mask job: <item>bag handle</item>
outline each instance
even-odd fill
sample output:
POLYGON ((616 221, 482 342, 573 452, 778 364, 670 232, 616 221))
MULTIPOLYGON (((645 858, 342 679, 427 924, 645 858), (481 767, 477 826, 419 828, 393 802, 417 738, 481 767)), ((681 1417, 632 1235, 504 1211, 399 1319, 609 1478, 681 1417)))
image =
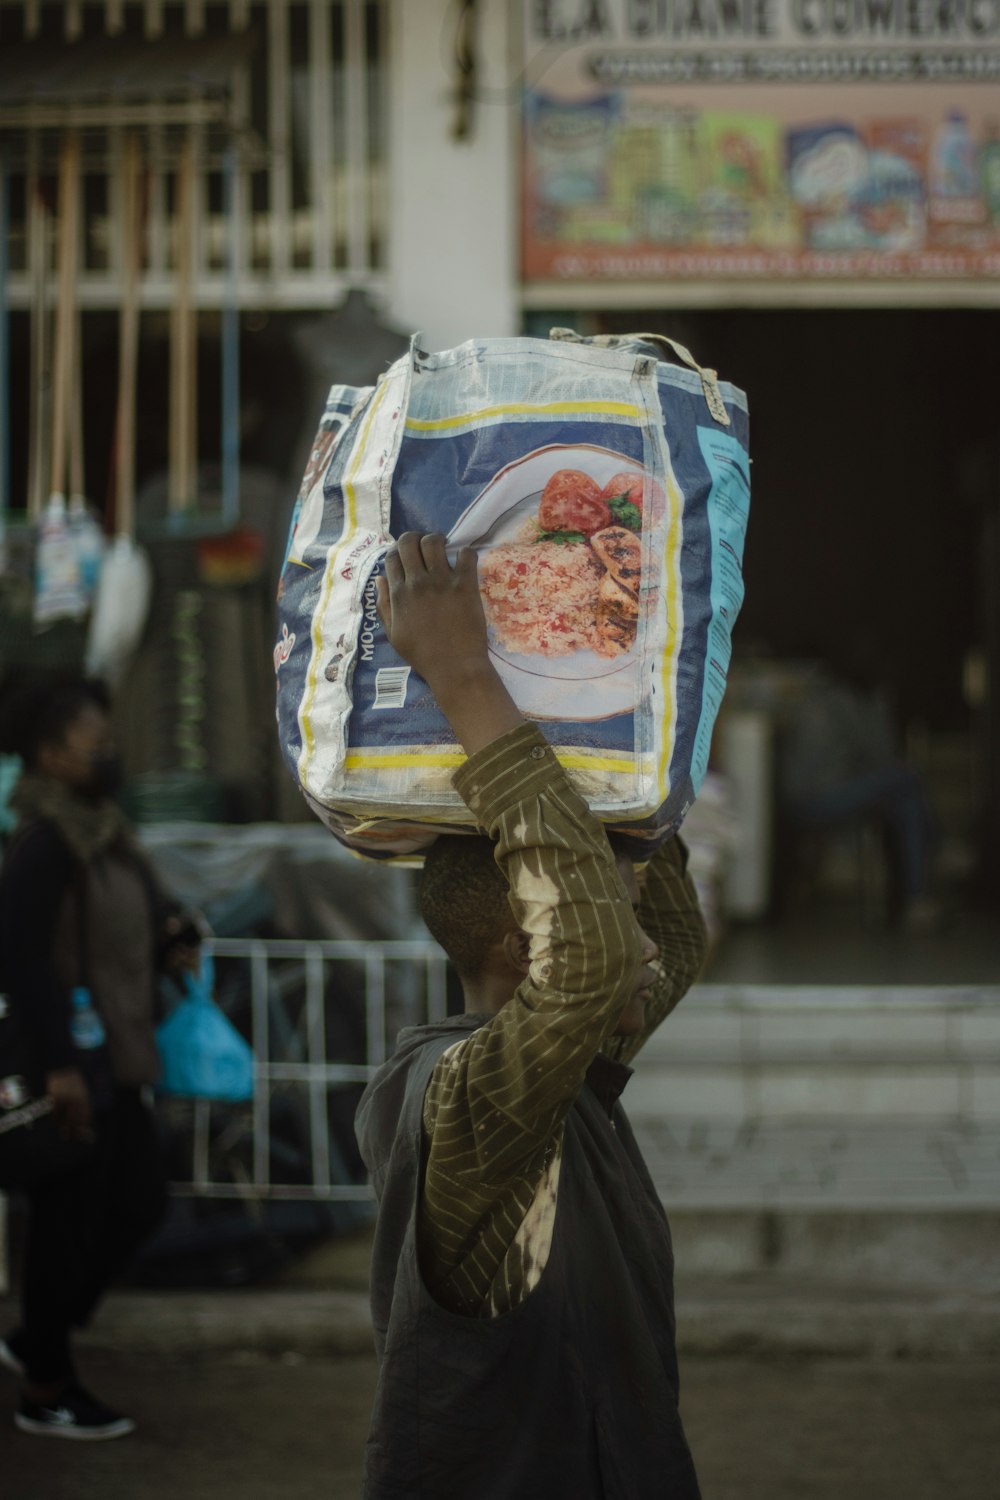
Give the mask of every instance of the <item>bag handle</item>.
POLYGON ((697 373, 701 380, 703 392, 711 416, 722 425, 731 426, 731 420, 724 404, 719 387, 717 372, 713 369, 701 366, 687 348, 664 334, 644 332, 621 335, 606 335, 584 336, 571 329, 559 327, 550 329, 549 336, 552 341, 575 342, 605 348, 613 348, 632 341, 639 341, 663 345, 670 350, 678 363, 685 365, 697 373))

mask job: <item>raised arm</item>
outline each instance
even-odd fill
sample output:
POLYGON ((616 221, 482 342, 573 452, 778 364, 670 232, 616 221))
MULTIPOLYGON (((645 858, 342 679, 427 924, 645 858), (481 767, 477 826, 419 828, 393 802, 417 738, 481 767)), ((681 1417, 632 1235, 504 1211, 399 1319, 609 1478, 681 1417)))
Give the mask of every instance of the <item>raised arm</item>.
MULTIPOLYGON (((554 755, 534 726, 525 726, 478 753, 456 777, 454 782, 496 844, 495 859, 508 880, 510 905, 518 926, 530 939, 530 970, 497 1014, 447 1053, 427 1094, 436 1135, 469 1134, 459 1171, 481 1183, 501 1183, 519 1172, 545 1147, 578 1095, 591 1060, 607 1043, 636 987, 643 958, 643 938, 604 831, 569 783, 554 755)), ((451 1145, 446 1151, 452 1174, 459 1161, 451 1145)))
POLYGON ((387 557, 385 579, 379 581, 379 612, 393 647, 423 675, 470 759, 455 777, 455 786, 495 843, 495 857, 507 880, 514 920, 530 939, 530 969, 510 1001, 488 1025, 452 1049, 431 1093, 436 1124, 455 1110, 475 1114, 476 1160, 468 1165, 480 1175, 500 1179, 548 1137, 579 1091, 588 1065, 613 1029, 635 986, 644 944, 605 832, 568 780, 543 736, 525 721, 491 663, 473 553, 465 548, 451 568, 442 536, 409 533, 387 557))
MULTIPOLYGON (((458 1312, 511 1306, 527 1273, 519 1258, 519 1237, 538 1194, 555 1193, 564 1119, 583 1085, 587 1067, 615 1029, 626 1003, 655 976, 642 962, 651 956, 604 830, 572 786, 541 733, 523 719, 490 663, 473 554, 462 554, 450 570, 441 538, 403 537, 387 563, 379 610, 392 644, 425 678, 470 758, 453 780, 480 826, 494 839, 496 861, 506 877, 513 916, 530 941, 530 970, 495 1016, 451 1047, 438 1063, 425 1096, 424 1121, 429 1144, 421 1212, 421 1251, 425 1274, 436 1295, 458 1312)), ((536 1276, 544 1259, 536 1244, 530 1257, 536 1276)))
POLYGON ((639 875, 640 892, 639 921, 642 928, 656 943, 660 953, 653 965, 658 974, 645 1004, 645 1023, 641 1032, 632 1036, 614 1038, 608 1048, 610 1055, 623 1062, 631 1062, 653 1032, 678 1004, 699 975, 707 953, 707 932, 694 885, 687 871, 687 850, 679 837, 674 837, 659 849, 639 875))

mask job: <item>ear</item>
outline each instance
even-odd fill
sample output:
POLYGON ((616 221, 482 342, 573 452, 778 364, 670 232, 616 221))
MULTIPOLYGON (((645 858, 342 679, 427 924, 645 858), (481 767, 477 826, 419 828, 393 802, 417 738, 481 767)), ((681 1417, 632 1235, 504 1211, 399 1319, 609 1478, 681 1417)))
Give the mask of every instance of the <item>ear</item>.
POLYGON ((530 940, 527 934, 518 928, 505 934, 502 945, 504 956, 510 966, 523 975, 527 975, 530 965, 530 940))

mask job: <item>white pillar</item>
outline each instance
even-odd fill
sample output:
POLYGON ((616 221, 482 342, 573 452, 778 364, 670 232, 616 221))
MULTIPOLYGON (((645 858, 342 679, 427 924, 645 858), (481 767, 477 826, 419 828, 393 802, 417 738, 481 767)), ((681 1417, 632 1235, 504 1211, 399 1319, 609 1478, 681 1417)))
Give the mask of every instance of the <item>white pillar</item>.
MULTIPOLYGON (((448 348, 473 336, 502 336, 518 333, 516 159, 519 99, 506 97, 472 101, 468 139, 454 140, 456 72, 451 65, 458 8, 448 0, 392 0, 389 71, 389 302, 385 316, 395 327, 423 332, 427 349, 448 348)), ((506 0, 479 0, 477 38, 481 86, 500 92, 515 71, 510 67, 510 8, 506 0)))

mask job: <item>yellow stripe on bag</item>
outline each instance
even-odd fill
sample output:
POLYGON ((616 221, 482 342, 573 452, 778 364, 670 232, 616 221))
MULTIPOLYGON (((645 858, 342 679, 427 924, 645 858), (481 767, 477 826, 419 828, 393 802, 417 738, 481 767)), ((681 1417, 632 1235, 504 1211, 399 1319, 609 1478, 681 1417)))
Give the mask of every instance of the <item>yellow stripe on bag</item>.
POLYGON ((387 383, 383 382, 376 390, 356 446, 350 472, 345 478, 344 487, 346 510, 345 525, 339 545, 329 554, 319 603, 313 615, 311 633, 313 650, 307 679, 307 689, 300 711, 303 745, 303 751, 299 765, 300 780, 304 781, 312 757, 315 751, 315 738, 310 717, 318 684, 318 675, 322 641, 322 624, 337 574, 337 563, 344 548, 351 539, 357 525, 355 480, 364 458, 369 434, 375 415, 387 389, 387 383))
POLYGON ((482 409, 461 415, 432 419, 406 418, 405 426, 408 431, 432 431, 453 429, 492 418, 523 414, 536 416, 541 414, 561 416, 587 414, 619 416, 637 420, 644 416, 643 408, 631 403, 599 401, 578 401, 535 404, 519 404, 511 403, 482 409))
POLYGON ((661 802, 666 799, 669 790, 668 781, 675 716, 675 695, 671 688, 683 630, 677 628, 677 605, 679 593, 679 535, 683 499, 671 469, 668 468, 665 478, 670 519, 666 542, 667 572, 667 588, 666 607, 668 627, 664 651, 662 681, 664 706, 662 725, 662 750, 659 769, 659 794, 661 802))
POLYGON ((636 763, 633 757, 613 757, 595 756, 561 753, 556 747, 556 756, 565 768, 573 770, 595 770, 613 772, 629 775, 636 771, 636 763))
MULTIPOLYGON (((428 752, 420 750, 408 751, 404 749, 391 751, 370 750, 350 752, 345 758, 344 765, 346 770, 370 770, 415 767, 457 767, 465 763, 467 758, 463 752, 428 752)), ((634 757, 609 757, 564 753, 556 747, 556 756, 566 769, 604 771, 629 775, 636 770, 634 757)))

